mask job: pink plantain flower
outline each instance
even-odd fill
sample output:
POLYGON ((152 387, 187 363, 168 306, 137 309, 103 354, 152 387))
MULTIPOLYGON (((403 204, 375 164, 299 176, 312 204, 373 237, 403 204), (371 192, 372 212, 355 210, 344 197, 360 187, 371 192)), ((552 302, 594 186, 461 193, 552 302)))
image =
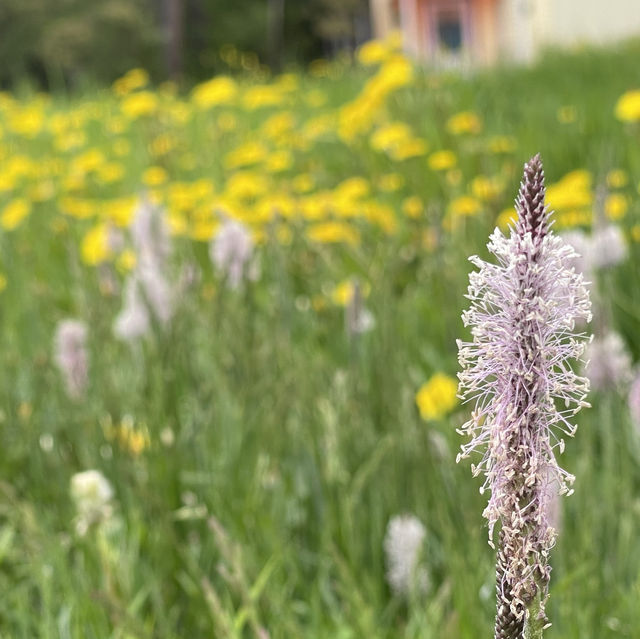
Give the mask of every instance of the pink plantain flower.
POLYGON ((545 205, 544 173, 539 155, 527 162, 516 203, 518 219, 507 238, 496 228, 487 247, 498 263, 485 262, 475 255, 469 259, 479 270, 471 273, 468 295, 472 305, 462 315, 465 326, 471 327, 472 342, 458 341, 460 366, 460 398, 476 402, 470 419, 458 432, 469 437, 457 461, 480 451, 483 459, 471 468, 474 475, 484 474, 485 480, 480 492, 488 489, 491 494, 484 515, 488 521, 491 546, 496 524, 500 524, 497 558, 497 609, 495 633, 496 639, 522 639, 526 627, 542 627, 546 622, 544 611, 550 574, 548 558, 556 536, 550 522, 549 483, 557 484, 559 494, 568 494, 574 478, 558 466, 554 452, 564 450, 564 437, 575 435, 574 415, 587 404, 588 380, 575 374, 570 361, 582 358, 586 337, 576 329, 576 322, 591 320, 589 296, 582 275, 567 265, 577 256, 573 248, 551 232, 550 213, 545 205))
POLYGON ((80 320, 66 319, 58 323, 54 339, 54 356, 55 362, 62 375, 66 391, 69 398, 75 400, 80 399, 85 393, 88 382, 88 356, 86 347, 87 333, 87 325, 80 320))
POLYGON ((628 398, 628 405, 633 424, 638 433, 640 434, 640 372, 637 372, 636 376, 630 387, 628 398))
POLYGON ((254 248, 254 243, 248 228, 241 222, 225 217, 220 228, 210 244, 209 249, 210 258, 215 267, 225 276, 228 286, 233 289, 239 288, 245 278, 255 279, 255 267, 251 264, 254 248))
POLYGON ((171 246, 168 227, 165 221, 163 210, 152 205, 144 196, 138 204, 130 229, 132 241, 136 251, 136 265, 134 271, 129 276, 125 287, 123 308, 115 320, 114 331, 118 338, 128 340, 135 339, 144 335, 150 330, 152 316, 163 326, 167 326, 172 318, 175 310, 175 295, 174 288, 167 276, 167 265, 171 252, 171 246))

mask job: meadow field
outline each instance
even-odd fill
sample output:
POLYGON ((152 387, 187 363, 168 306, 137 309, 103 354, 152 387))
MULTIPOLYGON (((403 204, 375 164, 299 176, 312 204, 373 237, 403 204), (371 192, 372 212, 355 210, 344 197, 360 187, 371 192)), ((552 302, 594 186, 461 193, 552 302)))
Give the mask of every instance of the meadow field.
POLYGON ((487 501, 467 462, 454 462, 462 439, 456 432, 471 410, 456 398, 457 338, 462 338, 470 255, 487 256, 486 240, 496 226, 508 228, 524 161, 541 152, 556 231, 589 245, 594 313, 593 391, 560 463, 576 476, 575 493, 558 504, 559 541, 552 555, 549 639, 640 637, 640 389, 631 385, 640 350, 640 42, 609 50, 550 53, 531 69, 508 68, 467 74, 430 72, 413 65, 392 41, 364 45, 355 61, 316 61, 305 71, 267 77, 250 56, 229 48, 224 55, 244 72, 216 78, 184 91, 168 83, 152 87, 144 70, 135 69, 109 87, 53 96, 22 89, 0 98, 0 638, 160 639, 197 638, 424 639, 489 637, 493 626, 495 565, 482 512, 487 501))

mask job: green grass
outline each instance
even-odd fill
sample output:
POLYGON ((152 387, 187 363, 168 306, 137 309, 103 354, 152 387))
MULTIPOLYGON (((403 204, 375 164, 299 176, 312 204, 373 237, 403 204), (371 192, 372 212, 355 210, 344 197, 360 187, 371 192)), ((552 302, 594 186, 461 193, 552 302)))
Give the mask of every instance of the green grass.
MULTIPOLYGON (((440 422, 421 421, 413 398, 418 387, 436 371, 457 371, 455 339, 463 333, 459 315, 464 307, 469 253, 486 254, 485 244, 497 214, 516 193, 520 163, 540 150, 551 182, 577 167, 591 170, 597 185, 614 166, 629 171, 631 206, 622 224, 627 230, 639 222, 640 130, 615 121, 612 110, 620 93, 640 85, 637 43, 610 51, 551 55, 531 70, 500 69, 468 78, 423 76, 393 97, 389 109, 437 148, 454 144, 442 126, 450 113, 470 108, 482 115, 487 134, 511 134, 519 141, 503 199, 429 252, 421 248, 410 221, 394 237, 363 231, 363 244, 351 249, 311 245, 295 227, 292 246, 268 242, 260 249, 261 279, 234 293, 217 282, 213 299, 187 292, 172 326, 130 347, 113 340, 111 326, 120 306, 120 296, 100 295, 97 270, 79 265, 77 230, 52 240, 45 222, 35 218, 26 229, 0 235, 0 257, 9 283, 0 300, 0 591, 0 638, 115 638, 256 637, 263 626, 271 638, 382 639, 490 636, 494 612, 494 560, 481 514, 485 502, 467 464, 454 464, 460 439, 455 430, 466 418, 464 406, 440 422), (423 555, 431 577, 431 590, 406 602, 392 596, 386 584, 382 543, 389 518, 401 512, 414 512, 428 528, 423 555), (66 316, 82 317, 90 326, 91 383, 85 402, 67 400, 50 353, 55 322, 66 316), (80 538, 75 535, 69 481, 73 472, 99 468, 114 486, 116 510, 111 521, 80 538), (341 308, 315 309, 310 300, 354 273, 372 284, 367 304, 376 318, 376 329, 351 343, 345 334, 341 308), (149 428, 152 445, 136 458, 108 439, 102 426, 108 414, 115 423, 129 414, 149 428), (575 123, 559 124, 555 112, 568 103, 578 109, 575 123), (171 447, 161 443, 167 428, 175 435, 171 447), (433 442, 440 434, 449 448, 444 454, 433 442), (53 450, 41 445, 44 434, 53 437, 53 450), (224 528, 225 535, 211 527, 210 516, 224 528)), ((640 436, 629 420, 624 393, 592 394, 593 408, 580 414, 578 437, 568 443, 562 464, 577 477, 575 495, 563 500, 562 530, 553 557, 548 639, 637 637, 640 630, 640 436)), ((639 245, 630 245, 630 258, 603 279, 603 303, 637 359, 640 355, 639 245)), ((364 144, 346 153, 342 144, 328 142, 315 149, 328 181, 386 171, 364 144)), ((406 195, 420 194, 436 222, 454 191, 417 161, 403 169, 406 195)), ((464 177, 503 169, 502 161, 461 146, 459 152, 464 177)), ((204 245, 179 240, 174 258, 176 266, 190 259, 201 265, 205 286, 214 282, 204 245)), ((349 93, 350 75, 325 88, 337 96, 349 93)))

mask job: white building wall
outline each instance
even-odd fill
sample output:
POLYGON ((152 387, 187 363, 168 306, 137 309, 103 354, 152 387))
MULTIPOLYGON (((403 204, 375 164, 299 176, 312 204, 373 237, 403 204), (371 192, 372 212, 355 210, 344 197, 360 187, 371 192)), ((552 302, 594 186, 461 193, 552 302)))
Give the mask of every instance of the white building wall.
POLYGON ((529 63, 543 49, 548 46, 570 47, 585 44, 606 44, 634 36, 640 36, 640 0, 501 0, 499 8, 499 46, 503 59, 529 63))
POLYGON ((502 0, 499 6, 498 19, 498 47, 500 57, 503 61, 512 62, 528 62, 532 60, 535 54, 535 44, 534 25, 536 21, 536 15, 537 7, 536 0, 502 0))
POLYGON ((540 35, 541 44, 550 44, 568 46, 590 43, 597 44, 605 44, 640 34, 640 0, 544 0, 540 3, 543 8, 546 33, 540 35))

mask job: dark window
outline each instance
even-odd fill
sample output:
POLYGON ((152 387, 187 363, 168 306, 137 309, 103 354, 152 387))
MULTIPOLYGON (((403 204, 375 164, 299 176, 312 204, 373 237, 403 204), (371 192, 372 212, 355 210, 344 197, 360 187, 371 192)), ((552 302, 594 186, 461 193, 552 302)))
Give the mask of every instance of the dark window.
POLYGON ((451 12, 443 12, 438 15, 437 24, 438 37, 440 46, 445 49, 451 51, 459 51, 462 47, 462 29, 460 13, 453 11, 451 12))

